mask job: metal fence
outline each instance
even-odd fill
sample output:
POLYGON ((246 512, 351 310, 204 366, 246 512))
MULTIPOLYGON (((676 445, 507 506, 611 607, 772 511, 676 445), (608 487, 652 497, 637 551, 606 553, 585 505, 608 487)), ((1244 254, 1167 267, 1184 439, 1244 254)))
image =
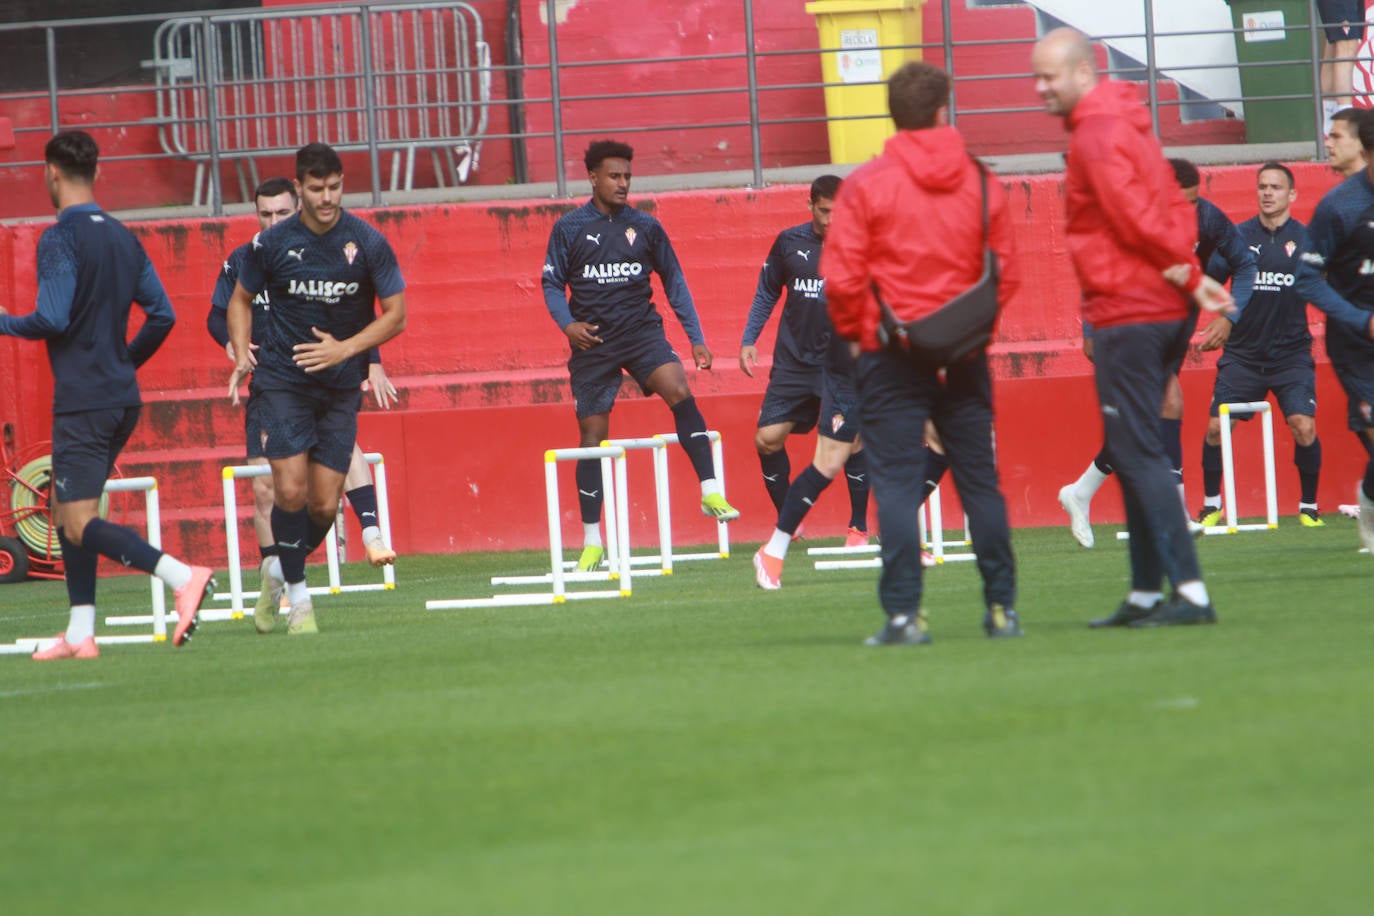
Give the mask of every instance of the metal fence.
MULTIPOLYGON (((835 46, 764 51, 757 48, 755 0, 740 0, 744 26, 737 50, 707 55, 667 56, 648 59, 561 60, 556 0, 544 0, 549 59, 527 65, 521 52, 518 4, 510 0, 473 0, 469 3, 363 3, 0 25, 0 32, 23 32, 46 47, 47 91, 0 95, 0 114, 6 104, 47 102, 48 124, 17 123, 16 134, 46 134, 61 128, 60 107, 101 90, 58 86, 59 50, 68 32, 134 22, 159 23, 147 65, 151 82, 120 87, 121 98, 154 109, 155 115, 80 125, 87 129, 156 132, 160 153, 105 157, 102 161, 191 162, 197 166, 191 200, 216 215, 223 213, 222 163, 234 164, 245 200, 256 180, 255 161, 318 139, 368 156, 372 204, 382 204, 382 160, 390 155, 390 189, 412 187, 417 156, 428 154, 437 180, 457 184, 471 177, 484 144, 507 140, 519 152, 539 143, 551 145, 556 195, 567 196, 564 150, 569 142, 591 135, 730 129, 748 133, 752 184, 765 184, 764 131, 788 125, 885 118, 885 114, 828 114, 823 105, 775 114, 770 101, 785 92, 830 90, 839 83, 777 77, 800 57, 812 63, 843 51, 835 46), (670 67, 705 63, 728 77, 708 87, 633 84, 622 91, 569 93, 564 85, 589 67, 670 67), (602 105, 600 119, 588 119, 587 109, 607 100, 655 99, 670 109, 683 96, 718 96, 721 110, 739 112, 719 119, 635 124, 617 121, 615 105, 602 105), (505 63, 495 64, 482 24, 500 20, 505 12, 505 63), (548 112, 547 129, 529 130, 525 114, 534 108, 548 112), (577 110, 576 126, 570 126, 568 112, 577 110)), ((1144 81, 1157 128, 1162 108, 1197 104, 1198 99, 1164 99, 1159 86, 1170 75, 1232 65, 1160 63, 1158 50, 1173 42, 1203 35, 1228 36, 1239 44, 1244 28, 1206 31, 1158 30, 1154 0, 1140 0, 1143 31, 1092 37, 1143 49, 1137 58, 1115 54, 1111 75, 1144 81)), ((991 41, 962 38, 943 25, 938 39, 869 49, 920 52, 942 63, 956 80, 950 111, 954 118, 1036 111, 1035 105, 964 105, 960 99, 982 81, 1015 80, 1029 86, 1029 70, 990 74, 977 65, 991 41)), ((1311 90, 1207 99, 1213 105, 1311 99, 1313 116, 1312 156, 1322 158, 1319 28, 1300 23, 1281 26, 1283 34, 1302 37, 1304 53, 1262 63, 1240 62, 1239 68, 1295 67, 1311 74, 1311 90)), ((941 24, 951 23, 951 6, 968 0, 939 0, 941 24)), ((523 151, 516 153, 511 181, 522 182, 523 151)), ((1317 22, 1315 0, 1309 0, 1309 22, 1317 22)), ((0 165, 0 169, 37 165, 30 161, 0 165)), ((1030 37, 1019 59, 1029 62, 1030 37)))

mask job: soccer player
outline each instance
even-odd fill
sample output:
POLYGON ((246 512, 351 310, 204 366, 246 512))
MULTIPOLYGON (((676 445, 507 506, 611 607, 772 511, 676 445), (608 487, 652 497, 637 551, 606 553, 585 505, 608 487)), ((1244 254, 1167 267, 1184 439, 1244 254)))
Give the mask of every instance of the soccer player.
POLYGON ((275 564, 269 564, 267 590, 271 610, 284 586, 290 605, 288 635, 311 634, 319 631, 305 577, 305 561, 333 524, 356 443, 357 418, 367 353, 401 332, 405 324, 404 282, 391 247, 377 229, 342 208, 343 167, 337 153, 326 144, 312 143, 297 151, 295 189, 300 199, 300 211, 259 234, 252 242, 228 306, 228 326, 236 364, 230 383, 230 399, 237 404, 239 384, 252 372, 256 396, 262 398, 263 450, 272 468, 274 500, 271 521, 282 577, 274 577, 275 564), (253 352, 252 299, 264 292, 272 312, 253 352))
POLYGON ((135 370, 153 355, 173 328, 175 315, 160 280, 140 243, 123 225, 100 209, 93 196, 98 160, 98 144, 84 131, 64 131, 51 138, 45 148, 45 180, 59 221, 42 233, 37 250, 38 307, 30 314, 15 318, 0 307, 0 333, 46 342, 54 380, 52 448, 52 512, 63 558, 70 609, 69 625, 50 647, 34 652, 34 660, 93 659, 99 655, 94 635, 98 554, 155 575, 174 590, 176 615, 173 644, 180 647, 192 636, 201 604, 212 585, 211 569, 186 564, 142 540, 133 531, 99 518, 98 506, 104 485, 138 420, 142 404, 135 370), (144 324, 131 342, 126 342, 131 305, 136 302, 145 314, 144 324))
POLYGON ((1278 162, 1262 164, 1257 174, 1258 214, 1237 227, 1248 248, 1258 256, 1258 272, 1251 297, 1228 339, 1218 364, 1208 428, 1202 452, 1205 503, 1196 520, 1204 526, 1218 525, 1222 511, 1221 491, 1222 473, 1219 404, 1262 401, 1272 390, 1294 438, 1294 463, 1298 470, 1301 487, 1298 517, 1302 527, 1323 527, 1316 500, 1321 462, 1321 445, 1315 429, 1315 371, 1305 302, 1294 290, 1303 225, 1289 214, 1296 195, 1293 172, 1278 162))
MULTIPOLYGON (((1336 374, 1348 397, 1348 427, 1357 434, 1369 456, 1363 480, 1357 487, 1359 530, 1364 547, 1374 553, 1374 278, 1374 174, 1373 166, 1334 187, 1321 199, 1304 234, 1295 293, 1327 314, 1326 349, 1336 374)), ((1374 119, 1364 119, 1359 128, 1361 142, 1367 152, 1374 150, 1374 119)))
POLYGON ((1355 59, 1365 34, 1366 0, 1317 0, 1317 10, 1324 29, 1325 39, 1320 70, 1320 77, 1324 116, 1329 126, 1337 109, 1351 104, 1352 99, 1355 59))
POLYGON ((1048 113, 1064 118, 1070 133, 1065 185, 1068 245, 1084 295, 1083 318, 1094 326, 1093 363, 1108 451, 1119 477, 1126 509, 1132 577, 1130 593, 1114 613, 1090 625, 1144 627, 1215 622, 1216 615, 1201 573, 1157 422, 1168 383, 1187 350, 1194 317, 1188 298, 1210 312, 1232 308, 1231 294, 1205 274, 1193 252, 1198 240, 1196 211, 1180 193, 1145 110, 1132 85, 1098 78, 1091 42, 1077 29, 1057 28, 1036 43, 1031 60, 1035 89, 1048 113), (1161 589, 1166 574, 1176 592, 1166 600, 1161 589))
POLYGON ((852 172, 838 198, 821 265, 835 334, 855 345, 859 413, 867 446, 882 535, 882 569, 877 590, 887 623, 865 643, 871 646, 928 644, 917 521, 926 461, 922 441, 927 419, 935 422, 968 517, 983 586, 983 630, 991 639, 1021 636, 1016 609, 1016 572, 1004 497, 1000 492, 993 443, 992 387, 985 348, 943 367, 919 364, 879 342, 880 309, 875 289, 903 322, 925 317, 981 281, 988 246, 994 250, 1002 271, 997 300, 1004 305, 1018 286, 1007 200, 999 182, 985 179, 957 130, 948 125, 950 76, 930 63, 910 62, 897 69, 888 81, 888 103, 897 133, 886 142, 883 154, 852 172))
MULTIPOLYGON (((591 143, 583 156, 592 193, 590 201, 559 219, 551 231, 542 277, 543 296, 551 317, 567 337, 572 350, 568 365, 582 447, 595 447, 608 438, 610 413, 626 371, 646 394, 657 394, 673 413, 677 435, 701 482, 702 513, 723 522, 737 519, 740 513, 727 502, 713 468, 707 425, 690 390, 682 363, 666 340, 662 320, 651 299, 650 272, 659 273, 667 298, 692 346, 693 359, 698 369, 709 369, 712 363, 691 295, 666 231, 655 217, 627 205, 633 148, 619 141, 603 140, 591 143)), ((585 541, 577 569, 595 570, 604 553, 599 526, 603 501, 599 460, 580 460, 575 470, 585 541)))
MULTIPOLYGON (((790 462, 785 446, 788 435, 808 432, 820 422, 814 467, 825 483, 806 477, 818 494, 840 470, 832 467, 838 456, 848 484, 851 512, 845 545, 850 547, 867 545, 868 473, 862 447, 855 435, 857 415, 834 413, 835 402, 826 403, 826 373, 831 326, 826 313, 819 267, 820 254, 841 178, 825 174, 812 181, 809 200, 811 221, 788 228, 777 236, 763 266, 742 338, 739 359, 741 369, 752 378, 758 357, 756 342, 782 293, 786 291, 768 383, 760 411, 755 439, 765 487, 776 509, 781 513, 790 487, 790 462)), ((847 352, 837 356, 848 363, 847 352)), ((852 378, 846 386, 852 396, 852 378)))
MULTIPOLYGON (((1221 210, 1208 200, 1199 196, 1200 175, 1196 167, 1186 159, 1169 159, 1175 178, 1185 198, 1197 207, 1198 240, 1195 253, 1201 265, 1218 265, 1211 272, 1215 279, 1231 275, 1235 313, 1215 316, 1202 331, 1198 346, 1201 351, 1215 350, 1224 344, 1250 297, 1256 273, 1254 252, 1244 242, 1236 227, 1221 210)), ((1070 517, 1072 533, 1083 547, 1092 548, 1095 541, 1090 521, 1090 506, 1093 496, 1114 470, 1105 445, 1077 481, 1060 489, 1059 501, 1070 517)), ((1169 379, 1159 415, 1160 435, 1167 454, 1181 503, 1187 508, 1183 490, 1183 451, 1181 431, 1183 408, 1182 388, 1176 373, 1181 367, 1181 361, 1169 379)), ((1092 328, 1085 322, 1084 352, 1089 359, 1093 359, 1092 328)), ((1207 522, 1201 518, 1189 528, 1199 535, 1207 522)))
MULTIPOLYGON (((271 526, 273 491, 271 476, 252 477, 254 500, 254 525, 261 553, 260 589, 253 622, 259 631, 266 634, 274 628, 277 609, 271 593, 271 582, 283 580, 271 526)), ((360 447, 355 443, 344 485, 345 493, 360 523, 367 560, 374 566, 394 564, 396 553, 385 545, 378 523, 377 499, 369 468, 360 447)), ((251 242, 235 248, 224 263, 213 290, 206 326, 211 336, 225 349, 231 363, 235 361, 227 323, 227 309, 245 258, 251 256, 251 242)), ((289 178, 270 178, 255 190, 255 212, 262 231, 295 214, 299 208, 298 194, 289 178)), ((264 427, 260 416, 262 399, 256 396, 251 380, 244 413, 248 464, 269 464, 263 452, 264 427)), ((366 388, 370 388, 379 407, 386 410, 394 403, 396 392, 374 351, 370 351, 366 388)), ((262 339, 271 306, 264 291, 253 298, 252 340, 262 339)))
POLYGON ((1364 170, 1368 163, 1368 157, 1360 143, 1359 134, 1359 126, 1365 115, 1365 110, 1348 107, 1335 112, 1331 117, 1324 143, 1330 167, 1347 178, 1364 170))

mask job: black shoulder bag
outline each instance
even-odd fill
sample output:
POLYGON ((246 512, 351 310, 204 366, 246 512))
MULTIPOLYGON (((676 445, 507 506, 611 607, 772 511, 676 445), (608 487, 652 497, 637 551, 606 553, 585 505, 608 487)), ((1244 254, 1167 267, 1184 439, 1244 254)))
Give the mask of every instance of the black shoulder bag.
POLYGON ((900 322, 882 297, 875 280, 871 286, 882 314, 877 334, 880 344, 892 352, 903 356, 925 369, 938 369, 949 365, 988 345, 999 313, 998 291, 999 267, 996 256, 988 243, 989 220, 986 169, 976 160, 982 194, 982 219, 984 242, 984 271, 977 283, 927 316, 910 322, 900 322))

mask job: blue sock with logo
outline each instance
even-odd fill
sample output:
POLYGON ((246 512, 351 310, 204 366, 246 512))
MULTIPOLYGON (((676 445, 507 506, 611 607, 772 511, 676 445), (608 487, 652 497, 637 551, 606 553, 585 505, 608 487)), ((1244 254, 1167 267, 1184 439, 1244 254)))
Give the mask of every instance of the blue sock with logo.
POLYGON ((88 550, 153 575, 162 556, 162 551, 150 545, 131 530, 108 522, 99 518, 94 518, 87 525, 82 535, 83 546, 88 550))
POLYGON ((1166 418, 1160 417, 1158 421, 1159 434, 1162 446, 1168 460, 1175 484, 1181 484, 1183 480, 1183 466, 1181 428, 1182 423, 1181 419, 1166 418))
POLYGON ((765 488, 777 512, 781 512, 790 484, 790 461, 786 448, 782 448, 770 454, 760 454, 759 459, 765 488))
POLYGON ((870 488, 866 453, 862 451, 851 453, 845 464, 844 468, 851 506, 851 516, 849 526, 860 531, 867 532, 867 516, 870 488))
POLYGON ((694 397, 689 397, 671 407, 675 420, 675 428, 680 444, 689 457, 700 481, 714 479, 715 475, 706 423, 703 416, 698 408, 694 397))
POLYGON ((65 582, 71 606, 95 605, 98 555, 93 552, 73 543, 66 537, 64 528, 58 526, 57 531, 65 573, 65 582))
POLYGON ((927 448, 924 472, 924 483, 921 498, 922 505, 930 495, 938 486, 945 475, 949 465, 945 455, 931 448, 927 448))
POLYGON ((378 503, 375 486, 369 483, 349 491, 345 494, 362 528, 375 527, 379 526, 378 517, 378 503))
POLYGON ((305 581, 305 562, 309 551, 306 546, 310 532, 310 522, 308 512, 304 507, 295 511, 288 511, 274 505, 271 516, 272 528, 277 545, 284 581, 288 583, 301 583, 305 581))
POLYGON ((601 518, 604 496, 602 489, 603 483, 600 459, 581 459, 576 462, 575 475, 582 521, 585 524, 599 524, 601 518))
POLYGON ((779 513, 776 528, 790 535, 794 534, 822 491, 830 484, 831 480, 820 473, 813 464, 809 464, 792 483, 783 506, 779 513))
POLYGON ((1316 505, 1318 485, 1322 456, 1320 440, 1316 437, 1309 446, 1294 445, 1294 462, 1299 474, 1302 503, 1316 505))
POLYGON ((1205 498, 1220 498, 1223 473, 1223 465, 1220 444, 1213 445, 1203 441, 1201 465, 1203 473, 1204 493, 1205 498))

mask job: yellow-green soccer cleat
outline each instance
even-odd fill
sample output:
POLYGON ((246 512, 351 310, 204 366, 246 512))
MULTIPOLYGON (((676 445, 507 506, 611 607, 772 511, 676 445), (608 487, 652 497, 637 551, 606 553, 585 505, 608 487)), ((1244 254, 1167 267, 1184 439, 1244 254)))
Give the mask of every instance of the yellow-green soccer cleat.
POLYGON ((319 633, 313 610, 313 604, 308 601, 292 605, 288 619, 288 628, 287 632, 289 636, 302 635, 313 635, 319 633))
POLYGON ((704 515, 722 522, 732 521, 739 518, 740 512, 727 503, 722 494, 713 493, 702 498, 701 507, 704 515))
POLYGON ((1325 523, 1320 517, 1318 510, 1314 508, 1301 508, 1298 517, 1301 526, 1309 528, 1325 527, 1325 523))
POLYGON ((260 634, 267 634, 273 631, 279 611, 279 604, 284 582, 271 573, 271 557, 261 563, 260 574, 260 588, 253 614, 253 620, 256 631, 260 634))
POLYGON ((576 567, 576 572, 595 572, 599 567, 604 555, 604 548, 599 545, 587 545, 583 549, 576 567))
POLYGON ((1204 505, 1199 511, 1196 517, 1196 523, 1204 528, 1209 528, 1218 526, 1221 523, 1223 511, 1221 506, 1213 507, 1204 505))

